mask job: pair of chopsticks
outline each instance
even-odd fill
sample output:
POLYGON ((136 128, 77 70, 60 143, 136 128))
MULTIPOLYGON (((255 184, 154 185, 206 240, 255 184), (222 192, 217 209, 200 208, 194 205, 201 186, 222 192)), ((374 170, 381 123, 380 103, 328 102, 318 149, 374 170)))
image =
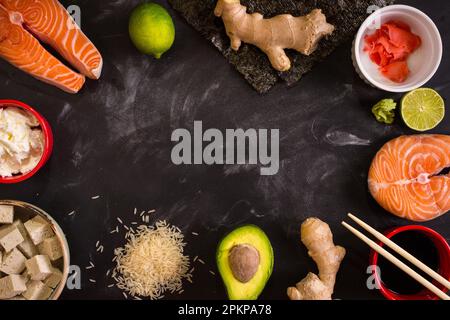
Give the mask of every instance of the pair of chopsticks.
MULTIPOLYGON (((350 225, 343 221, 342 225, 377 252, 426 288, 443 300, 450 300, 450 297, 430 282, 386 250, 350 225)), ((389 239, 379 232, 361 220, 349 213, 347 216, 387 246, 435 280, 450 290, 450 281, 449 281, 433 270, 389 239)))

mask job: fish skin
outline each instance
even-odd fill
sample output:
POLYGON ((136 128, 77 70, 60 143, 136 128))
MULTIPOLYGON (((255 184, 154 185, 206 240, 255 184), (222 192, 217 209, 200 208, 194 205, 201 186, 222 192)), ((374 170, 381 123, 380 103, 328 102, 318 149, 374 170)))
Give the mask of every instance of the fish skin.
POLYGON ((81 73, 87 77, 93 79, 99 79, 102 70, 103 62, 102 56, 96 47, 86 36, 81 30, 63 6, 56 0, 0 0, 0 4, 10 11, 20 13, 22 16, 24 25, 37 37, 42 41, 48 44, 57 51, 81 73))
POLYGON ((450 166, 450 135, 422 135, 402 136, 386 143, 376 155, 370 167, 368 181, 370 192, 377 202, 386 210, 397 216, 414 221, 427 221, 437 218, 450 210, 450 174, 437 175, 444 169, 450 166))
POLYGON ((20 20, 20 16, 10 12, 0 5, 0 56, 14 66, 30 74, 34 77, 44 82, 55 86, 69 93, 76 93, 83 87, 85 80, 84 76, 75 72, 66 66, 60 61, 51 55, 22 25, 20 20))

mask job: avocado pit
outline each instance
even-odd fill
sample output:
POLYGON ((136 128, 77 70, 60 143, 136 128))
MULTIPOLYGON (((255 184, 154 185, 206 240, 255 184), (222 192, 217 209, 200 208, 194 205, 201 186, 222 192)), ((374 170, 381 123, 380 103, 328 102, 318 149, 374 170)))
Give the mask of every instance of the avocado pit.
POLYGON ((253 278, 257 271, 260 264, 260 256, 258 250, 252 246, 247 244, 240 244, 234 246, 230 251, 229 256, 228 256, 230 268, 235 279, 242 283, 247 283, 253 278))

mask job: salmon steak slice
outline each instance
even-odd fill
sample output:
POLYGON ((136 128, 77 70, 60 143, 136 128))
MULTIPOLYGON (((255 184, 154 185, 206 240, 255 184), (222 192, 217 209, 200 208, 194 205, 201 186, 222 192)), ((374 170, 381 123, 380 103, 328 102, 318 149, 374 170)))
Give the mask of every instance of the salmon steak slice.
POLYGON ((53 56, 28 32, 23 27, 20 21, 20 17, 10 13, 0 6, 0 56, 16 67, 30 74, 36 78, 44 82, 55 86, 69 93, 77 93, 82 87, 85 81, 85 77, 73 71, 53 56))
POLYGON ((413 135, 411 136, 402 136, 386 143, 376 155, 369 170, 368 183, 370 192, 375 199, 384 209, 397 216, 414 221, 427 221, 439 217, 450 210, 450 173, 444 173, 446 169, 450 167, 450 135, 413 135))
MULTIPOLYGON (((53 48, 68 62, 83 75, 92 79, 98 79, 101 74, 103 64, 103 60, 101 54, 91 41, 89 40, 62 5, 56 0, 0 0, 0 7, 2 7, 2 19, 5 26, 18 30, 17 27, 22 27, 21 38, 14 41, 19 41, 30 42, 32 35, 53 48), (7 13, 9 16, 9 24, 7 20, 7 13)), ((35 69, 24 69, 21 62, 16 59, 14 64, 11 60, 11 56, 6 55, 1 56, 19 68, 42 80, 39 74, 35 74, 35 69)), ((63 89, 69 92, 78 92, 71 88, 67 88, 63 85, 54 79, 50 79, 50 81, 46 81, 63 89)), ((11 50, 11 41, 3 33, 4 43, 1 45, 5 51, 11 50)), ((13 46, 15 50, 19 50, 26 43, 17 43, 13 46)), ((43 59, 48 60, 51 55, 48 52, 43 59)), ((36 52, 29 52, 30 55, 37 56, 36 52)))

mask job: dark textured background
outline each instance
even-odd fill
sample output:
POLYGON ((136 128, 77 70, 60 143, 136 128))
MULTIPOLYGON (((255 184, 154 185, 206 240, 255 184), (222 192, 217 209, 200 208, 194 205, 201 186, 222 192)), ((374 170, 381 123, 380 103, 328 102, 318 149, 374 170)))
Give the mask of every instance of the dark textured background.
MULTIPOLYGON (((41 83, 0 61, 0 97, 22 100, 38 109, 51 123, 55 136, 55 149, 50 162, 31 180, 17 185, 0 187, 0 197, 31 202, 52 214, 66 232, 72 255, 72 263, 82 267, 82 290, 64 291, 64 299, 122 299, 121 291, 106 286, 113 282, 104 275, 112 266, 113 248, 123 244, 123 228, 120 235, 108 233, 117 226, 116 216, 127 222, 134 221, 133 210, 158 209, 152 219, 166 219, 182 228, 188 241, 187 252, 192 256, 200 255, 207 265, 195 264, 194 284, 186 283, 184 294, 175 298, 197 299, 226 298, 219 276, 213 277, 208 271, 215 270, 215 248, 219 240, 226 232, 243 223, 254 223, 262 227, 270 237, 275 251, 275 270, 261 298, 285 300, 285 289, 316 269, 299 240, 299 225, 306 217, 317 216, 331 224, 337 243, 347 248, 348 252, 338 277, 335 297, 342 299, 380 299, 382 295, 365 287, 369 249, 339 225, 348 210, 354 212, 380 230, 409 223, 384 212, 369 195, 366 182, 368 168, 375 153, 389 139, 412 132, 398 121, 392 126, 377 124, 370 112, 370 106, 380 98, 397 96, 370 88, 361 81, 353 70, 350 55, 351 42, 346 43, 292 88, 278 86, 264 96, 258 95, 213 47, 172 11, 177 29, 177 39, 172 49, 160 61, 138 54, 129 41, 127 33, 127 17, 137 0, 91 1, 64 1, 64 4, 80 4, 82 11, 82 27, 102 52, 105 62, 103 78, 98 82, 88 81, 81 94, 71 96, 41 83), (273 177, 260 177, 258 168, 230 166, 173 166, 170 160, 170 133, 177 127, 192 127, 194 120, 202 120, 205 128, 280 128, 281 171, 273 177), (104 254, 97 254, 94 247, 98 239, 105 248, 104 254), (91 260, 96 266, 93 270, 84 270, 91 260), (192 231, 200 233, 198 237, 191 235, 192 231), (67 216, 73 210, 77 210, 75 215, 67 216), (97 195, 102 197, 97 200, 90 199, 97 195)), ((449 49, 449 28, 450 5, 440 1, 418 1, 404 1, 425 11, 437 24, 442 34, 446 54, 449 49)), ((450 95, 450 60, 445 53, 442 65, 430 84, 446 98, 450 95)), ((449 214, 424 225, 437 229, 449 240, 449 214)), ((450 134, 450 122, 448 116, 434 132, 450 134)), ((166 1, 157 1, 168 7, 166 1)))

